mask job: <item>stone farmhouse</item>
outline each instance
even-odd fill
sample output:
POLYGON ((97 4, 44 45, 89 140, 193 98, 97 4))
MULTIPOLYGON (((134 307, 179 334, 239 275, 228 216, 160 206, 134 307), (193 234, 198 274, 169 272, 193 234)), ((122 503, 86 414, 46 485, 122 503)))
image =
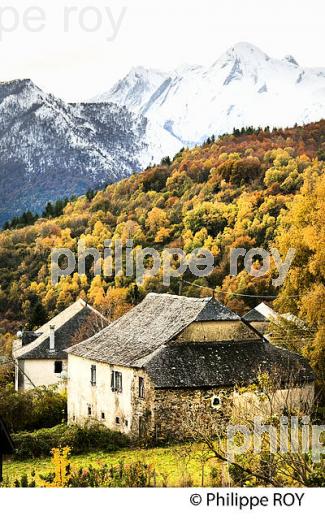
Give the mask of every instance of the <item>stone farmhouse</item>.
POLYGON ((91 336, 97 331, 107 326, 108 322, 103 316, 84 301, 80 299, 35 331, 19 331, 13 345, 13 357, 15 361, 15 387, 17 391, 30 389, 34 387, 66 384, 67 368, 67 360, 68 356, 65 350, 82 331, 83 338, 91 336))
POLYGON ((142 302, 126 314, 92 337, 67 349, 68 355, 68 415, 70 423, 81 423, 91 420, 100 421, 108 427, 136 437, 164 438, 181 434, 183 421, 193 410, 193 406, 207 416, 222 412, 224 396, 236 394, 236 386, 250 385, 255 382, 261 372, 276 372, 279 383, 284 387, 289 384, 294 388, 297 401, 312 400, 314 375, 306 360, 294 353, 273 346, 257 331, 238 316, 213 298, 190 298, 165 294, 149 293, 142 302))

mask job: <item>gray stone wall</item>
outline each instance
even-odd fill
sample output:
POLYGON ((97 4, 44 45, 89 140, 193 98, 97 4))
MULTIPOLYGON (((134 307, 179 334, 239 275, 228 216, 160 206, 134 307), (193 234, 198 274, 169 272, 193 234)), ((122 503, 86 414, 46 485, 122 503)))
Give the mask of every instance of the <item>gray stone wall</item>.
POLYGON ((155 393, 154 414, 155 431, 157 439, 183 439, 198 436, 204 432, 211 432, 221 431, 227 423, 231 414, 232 390, 223 388, 210 388, 208 389, 156 389, 155 393), (215 403, 219 400, 219 404, 215 403))

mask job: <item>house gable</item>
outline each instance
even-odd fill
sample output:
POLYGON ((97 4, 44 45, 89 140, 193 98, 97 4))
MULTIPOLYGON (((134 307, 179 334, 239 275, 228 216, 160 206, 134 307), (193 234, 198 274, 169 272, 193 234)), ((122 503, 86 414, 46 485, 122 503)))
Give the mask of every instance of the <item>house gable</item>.
MULTIPOLYGON (((16 359, 25 360, 57 359, 60 360, 68 358, 65 350, 73 339, 84 323, 91 319, 95 320, 98 327, 104 328, 108 322, 101 314, 81 299, 79 300, 63 311, 34 332, 23 332, 22 335, 20 349, 18 344, 19 340, 14 341, 13 353, 16 359), (50 333, 51 327, 53 327, 55 338, 55 349, 51 352, 50 345, 50 333)), ((93 334, 91 330, 89 334, 93 334)))

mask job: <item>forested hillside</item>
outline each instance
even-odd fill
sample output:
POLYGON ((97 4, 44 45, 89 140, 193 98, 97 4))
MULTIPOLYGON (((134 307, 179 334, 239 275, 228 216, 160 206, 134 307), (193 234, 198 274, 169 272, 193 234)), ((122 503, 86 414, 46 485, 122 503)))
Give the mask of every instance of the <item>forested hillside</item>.
MULTIPOLYGON (((188 253, 198 247, 208 248, 215 256, 215 269, 207 279, 185 275, 181 293, 191 296, 210 295, 215 288, 217 296, 233 309, 241 313, 263 301, 265 296, 276 296, 273 306, 282 312, 291 312, 303 319, 308 329, 308 355, 316 367, 324 363, 325 324, 325 120, 318 123, 286 130, 248 129, 224 136, 216 141, 212 138, 202 146, 181 151, 171 160, 165 158, 162 163, 98 192, 67 203, 61 216, 54 218, 41 218, 28 227, 0 232, 0 302, 1 324, 4 331, 15 331, 20 324, 34 328, 81 296, 114 319, 124 312, 148 291, 179 291, 178 279, 174 279, 170 288, 164 287, 160 276, 147 278, 142 287, 136 287, 134 279, 121 276, 108 279, 92 276, 92 265, 88 266, 88 276, 63 277, 55 287, 50 282, 50 253, 52 247, 68 247, 76 251, 77 241, 82 237, 88 246, 103 250, 104 239, 133 238, 135 245, 157 247, 160 251, 165 247, 181 247, 188 253), (297 248, 291 268, 283 286, 276 289, 271 283, 272 273, 256 279, 242 269, 235 278, 229 275, 229 250, 234 247, 277 247, 284 258, 289 247, 297 248)), ((300 349, 295 336, 292 347, 300 349)))

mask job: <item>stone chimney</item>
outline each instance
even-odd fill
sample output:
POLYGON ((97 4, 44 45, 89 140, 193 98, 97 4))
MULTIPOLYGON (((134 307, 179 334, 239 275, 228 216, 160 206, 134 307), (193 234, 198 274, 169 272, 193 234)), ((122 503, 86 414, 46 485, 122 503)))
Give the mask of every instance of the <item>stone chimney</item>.
POLYGON ((50 342, 50 352, 55 352, 55 327, 56 326, 52 325, 50 327, 50 336, 49 334, 50 342))

